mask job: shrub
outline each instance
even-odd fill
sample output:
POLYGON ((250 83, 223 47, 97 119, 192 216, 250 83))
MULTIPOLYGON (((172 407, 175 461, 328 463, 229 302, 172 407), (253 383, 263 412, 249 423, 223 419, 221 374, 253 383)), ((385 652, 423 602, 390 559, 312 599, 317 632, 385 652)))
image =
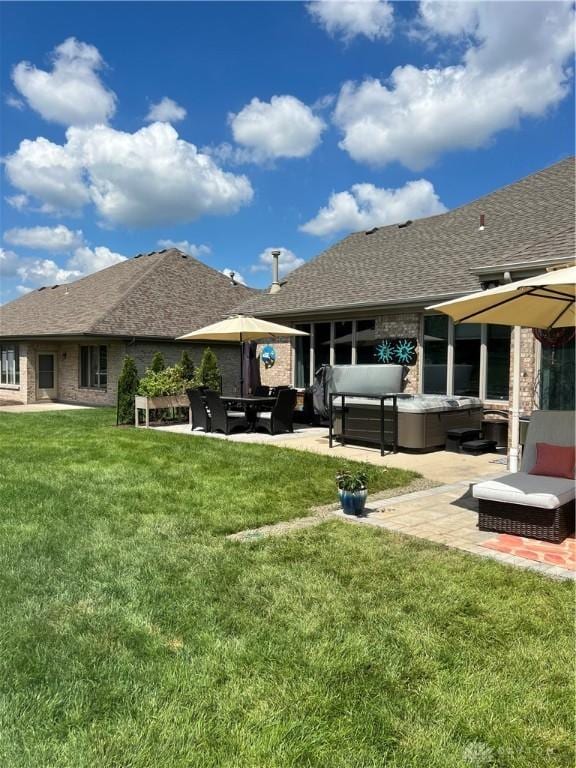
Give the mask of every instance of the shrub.
POLYGON ((337 487, 341 490, 355 492, 367 489, 368 476, 364 470, 348 469, 343 469, 336 475, 337 487))
POLYGON ((118 380, 117 403, 117 424, 129 424, 134 423, 135 396, 137 392, 139 383, 137 370, 135 362, 132 357, 126 356, 123 362, 123 366, 118 380))
POLYGON ((191 386, 191 382, 185 378, 182 365, 178 363, 171 367, 169 367, 157 372, 151 369, 147 370, 145 376, 141 379, 138 389, 138 394, 149 397, 157 397, 165 395, 170 395, 183 394, 185 390, 191 386))
POLYGON ((218 361, 216 356, 208 346, 203 353, 201 361, 194 378, 195 386, 200 387, 204 387, 211 390, 219 391, 221 386, 221 374, 218 365, 218 361))
POLYGON ((185 379, 193 382, 195 369, 194 364, 186 350, 182 352, 181 358, 179 364, 181 365, 185 379))
POLYGON ((155 373, 158 373, 166 369, 166 366, 164 358, 161 352, 157 351, 153 356, 150 367, 150 370, 155 373))

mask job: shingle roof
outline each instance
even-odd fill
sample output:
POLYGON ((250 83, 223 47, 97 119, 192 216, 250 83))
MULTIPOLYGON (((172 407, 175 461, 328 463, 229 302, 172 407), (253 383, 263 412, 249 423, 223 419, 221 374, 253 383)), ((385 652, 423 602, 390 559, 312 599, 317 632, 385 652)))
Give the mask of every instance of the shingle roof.
POLYGON ((538 260, 553 255, 555 237, 561 241, 563 253, 574 255, 574 158, 567 158, 550 167, 447 213, 415 221, 408 226, 391 225, 378 229, 371 234, 361 232, 350 235, 289 275, 281 290, 275 294, 261 294, 240 305, 239 311, 261 315, 303 314, 344 307, 395 304, 452 295, 480 289, 479 279, 471 270, 487 265, 516 261, 538 260), (485 229, 479 232, 480 214, 485 215, 485 229))
POLYGON ((129 259, 69 284, 37 290, 0 307, 0 335, 7 337, 70 335, 93 335, 137 337, 173 338, 216 321, 256 292, 241 285, 233 285, 228 277, 201 262, 173 248, 129 259))

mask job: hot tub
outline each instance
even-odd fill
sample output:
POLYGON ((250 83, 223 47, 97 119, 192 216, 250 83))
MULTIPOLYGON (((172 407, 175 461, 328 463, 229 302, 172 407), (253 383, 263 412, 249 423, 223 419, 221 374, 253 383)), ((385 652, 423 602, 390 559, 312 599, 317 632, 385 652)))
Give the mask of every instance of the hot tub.
MULTIPOLYGON (((397 446, 402 449, 417 451, 429 451, 445 447, 447 430, 456 427, 467 427, 480 430, 483 412, 480 398, 436 395, 414 395, 398 394, 397 399, 397 446)), ((372 398, 354 397, 346 396, 345 401, 345 442, 374 443, 381 444, 381 410, 380 401, 372 398)), ((391 401, 384 401, 384 443, 390 445, 393 441, 393 415, 391 401)), ((333 400, 333 436, 338 440, 342 434, 342 398, 336 395, 333 400)))

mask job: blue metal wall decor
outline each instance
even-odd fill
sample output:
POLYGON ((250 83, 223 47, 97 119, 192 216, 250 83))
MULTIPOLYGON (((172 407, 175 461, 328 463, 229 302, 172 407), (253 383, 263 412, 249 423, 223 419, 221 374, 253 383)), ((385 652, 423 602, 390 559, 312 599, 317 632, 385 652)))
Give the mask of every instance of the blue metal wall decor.
POLYGON ((376 345, 374 354, 378 362, 386 364, 393 363, 408 366, 414 365, 417 358, 417 338, 390 338, 388 339, 383 339, 376 345))
POLYGON ((276 352, 273 346, 267 344, 262 348, 260 357, 266 369, 273 367, 276 360, 276 352))

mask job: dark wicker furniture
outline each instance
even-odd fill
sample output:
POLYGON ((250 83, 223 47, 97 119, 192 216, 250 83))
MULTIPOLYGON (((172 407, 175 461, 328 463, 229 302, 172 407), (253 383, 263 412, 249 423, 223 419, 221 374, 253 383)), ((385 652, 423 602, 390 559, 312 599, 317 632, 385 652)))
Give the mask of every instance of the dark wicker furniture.
POLYGON ((492 531, 548 541, 555 543, 560 543, 575 531, 575 502, 571 501, 555 509, 549 509, 482 499, 478 499, 479 509, 479 529, 485 531, 492 531))
POLYGON ((293 432, 293 415, 296 402, 296 391, 292 389, 280 389, 275 403, 270 413, 258 412, 256 421, 255 430, 262 429, 271 434, 278 434, 284 432, 293 432))
POLYGON ((210 418, 208 414, 201 393, 196 389, 187 389, 186 392, 189 400, 192 413, 192 430, 199 428, 207 432, 210 431, 210 418))
POLYGON ((222 432, 228 436, 235 429, 247 428, 249 425, 244 412, 234 411, 230 411, 226 409, 218 392, 207 390, 204 395, 210 415, 211 427, 211 432, 222 432))

